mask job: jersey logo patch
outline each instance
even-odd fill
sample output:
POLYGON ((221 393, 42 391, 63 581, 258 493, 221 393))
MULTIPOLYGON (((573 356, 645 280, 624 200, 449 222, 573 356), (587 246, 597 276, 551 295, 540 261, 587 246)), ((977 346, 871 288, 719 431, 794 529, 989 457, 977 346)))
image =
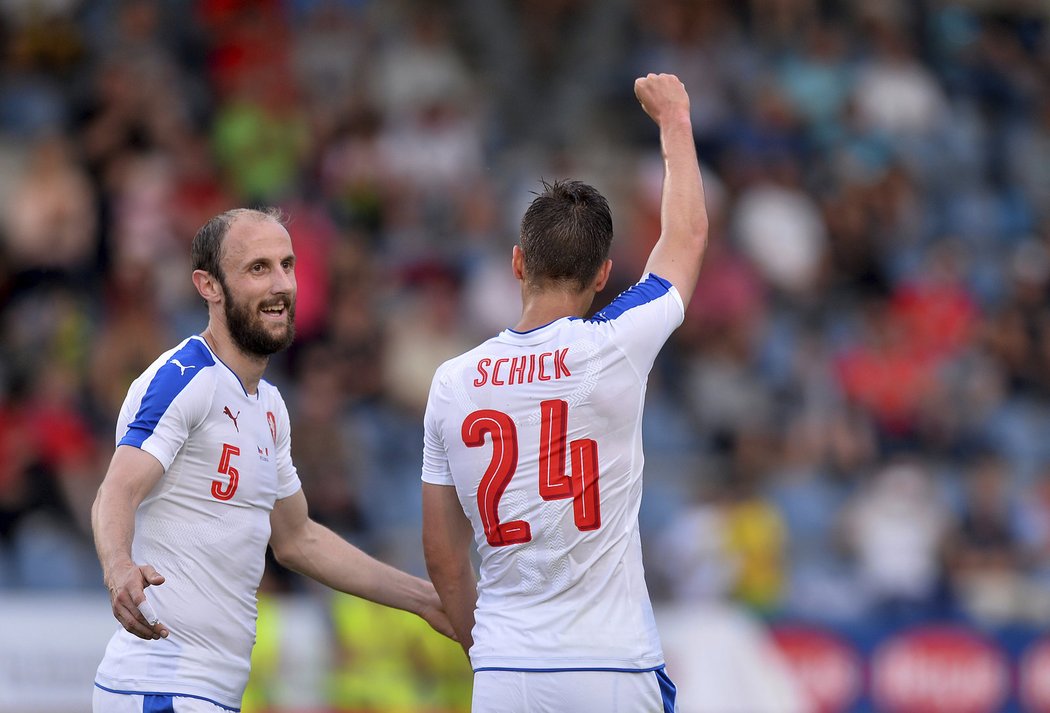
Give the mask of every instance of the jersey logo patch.
POLYGON ((275 446, 276 446, 276 442, 277 428, 276 420, 273 412, 268 411, 266 415, 267 420, 268 424, 275 446))
POLYGON ((239 410, 236 416, 233 414, 228 406, 224 406, 223 413, 231 419, 238 433, 239 433, 239 427, 237 423, 237 419, 239 418, 240 412, 239 410))
POLYGON ((187 370, 190 369, 196 368, 195 365, 183 365, 178 359, 173 359, 167 362, 176 366, 180 369, 180 376, 184 376, 187 370))

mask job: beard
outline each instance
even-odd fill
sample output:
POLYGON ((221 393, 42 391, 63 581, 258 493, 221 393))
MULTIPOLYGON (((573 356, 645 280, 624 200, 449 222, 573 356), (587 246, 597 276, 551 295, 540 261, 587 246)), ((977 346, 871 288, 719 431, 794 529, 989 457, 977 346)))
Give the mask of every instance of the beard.
POLYGON ((225 297, 224 311, 227 325, 234 343, 245 353, 254 356, 267 357, 288 347, 294 339, 295 330, 294 326, 295 306, 294 297, 278 298, 268 303, 264 303, 259 307, 268 306, 279 302, 284 304, 287 315, 286 328, 283 332, 273 333, 257 314, 257 309, 245 302, 239 302, 234 299, 225 284, 222 284, 225 297))

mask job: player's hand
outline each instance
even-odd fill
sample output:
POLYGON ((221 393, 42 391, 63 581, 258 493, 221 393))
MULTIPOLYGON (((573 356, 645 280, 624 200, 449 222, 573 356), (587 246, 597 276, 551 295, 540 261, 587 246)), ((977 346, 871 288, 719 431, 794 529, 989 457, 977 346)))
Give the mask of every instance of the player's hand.
POLYGON ((144 593, 145 587, 161 585, 166 580, 150 565, 135 565, 130 563, 109 574, 106 579, 114 616, 127 631, 143 639, 151 640, 168 637, 169 630, 158 621, 144 593), (147 613, 153 621, 147 620, 147 613))
POLYGON ((659 127, 663 122, 674 117, 688 117, 690 104, 688 95, 683 84, 675 75, 651 73, 635 80, 634 88, 636 97, 645 111, 659 127))
POLYGON ((430 589, 419 615, 435 630, 453 640, 458 641, 454 628, 433 585, 428 582, 430 589))

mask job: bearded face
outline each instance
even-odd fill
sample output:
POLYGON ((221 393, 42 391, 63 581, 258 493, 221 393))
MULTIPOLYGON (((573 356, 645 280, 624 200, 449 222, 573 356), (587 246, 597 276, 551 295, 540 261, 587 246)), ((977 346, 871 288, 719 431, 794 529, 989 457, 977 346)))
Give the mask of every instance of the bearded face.
POLYGON ((220 280, 225 298, 225 317, 233 342, 246 354, 263 357, 267 357, 288 347, 294 339, 295 298, 289 295, 278 295, 254 304, 248 300, 238 301, 228 288, 224 280, 220 280), (265 316, 261 312, 274 317, 265 316))

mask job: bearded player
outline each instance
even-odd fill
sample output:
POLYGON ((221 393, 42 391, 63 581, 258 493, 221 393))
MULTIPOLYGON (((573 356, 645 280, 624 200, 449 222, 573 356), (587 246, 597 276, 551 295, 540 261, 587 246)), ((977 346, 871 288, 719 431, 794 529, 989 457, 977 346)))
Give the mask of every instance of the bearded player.
POLYGON ((94 536, 114 615, 123 627, 111 639, 95 678, 94 713, 237 711, 247 682, 256 621, 256 599, 268 543, 281 564, 341 591, 418 614, 441 633, 453 633, 432 585, 373 559, 308 517, 307 503, 291 458, 288 411, 277 389, 262 379, 270 355, 287 347, 293 339, 296 296, 295 258, 290 237, 277 212, 236 209, 214 217, 199 230, 192 243, 193 283, 208 306, 208 328, 160 356, 131 386, 117 421, 116 450, 91 512, 94 536))

